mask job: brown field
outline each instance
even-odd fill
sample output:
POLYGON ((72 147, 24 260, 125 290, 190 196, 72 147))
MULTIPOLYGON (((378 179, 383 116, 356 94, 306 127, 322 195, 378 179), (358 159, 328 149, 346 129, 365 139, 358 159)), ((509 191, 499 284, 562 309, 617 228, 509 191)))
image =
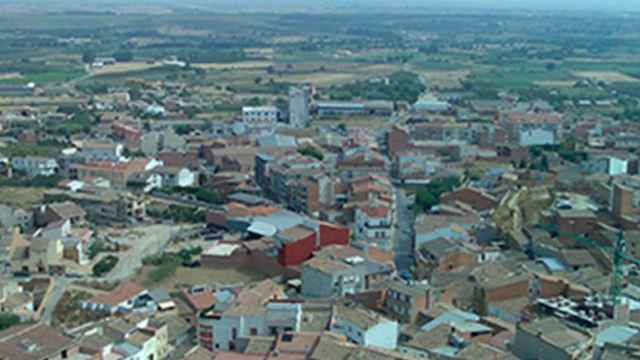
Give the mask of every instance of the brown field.
POLYGON ((2 204, 23 208, 30 208, 42 202, 44 198, 44 193, 48 190, 44 188, 31 188, 9 187, 0 188, 0 197, 2 204))
POLYGON ((93 70, 92 75, 98 76, 131 72, 144 70, 156 67, 162 66, 162 63, 157 63, 149 64, 145 62, 125 62, 121 63, 117 63, 113 65, 109 65, 102 68, 93 70))
POLYGON ((275 65, 271 62, 263 61, 242 61, 244 62, 224 63, 211 63, 193 64, 193 68, 194 67, 200 68, 208 70, 230 70, 253 69, 264 69, 270 66, 275 65))
POLYGON ((547 80, 543 81, 534 81, 534 84, 545 87, 573 87, 576 83, 576 81, 570 80, 547 80))
POLYGON ((160 286, 167 289, 173 289, 183 285, 214 284, 226 285, 244 283, 250 283, 267 278, 260 274, 247 272, 240 269, 213 269, 201 267, 199 268, 192 268, 178 267, 174 276, 164 280, 159 283, 155 283, 149 277, 149 273, 152 268, 145 266, 138 276, 138 278, 143 284, 148 285, 160 286))
POLYGON ((453 89, 461 87, 461 81, 465 79, 471 72, 468 70, 455 70, 453 71, 419 71, 418 73, 424 77, 428 83, 434 86, 445 89, 453 89))
POLYGON ((636 82, 640 80, 620 72, 614 71, 578 71, 573 73, 574 75, 579 77, 586 78, 590 79, 594 81, 617 82, 636 82))
POLYGON ((345 124, 349 128, 360 128, 377 129, 383 127, 387 125, 389 120, 387 117, 371 116, 354 116, 350 117, 346 117, 339 119, 317 119, 312 122, 312 126, 314 127, 335 126, 341 124, 345 124))

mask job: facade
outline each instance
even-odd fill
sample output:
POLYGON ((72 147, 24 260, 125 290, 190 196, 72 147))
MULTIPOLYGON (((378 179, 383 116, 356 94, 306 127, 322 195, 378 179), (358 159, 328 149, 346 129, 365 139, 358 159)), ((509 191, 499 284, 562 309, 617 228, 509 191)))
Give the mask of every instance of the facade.
POLYGON ((29 176, 35 177, 36 176, 52 176, 56 174, 59 170, 59 166, 56 160, 51 158, 37 157, 16 157, 11 160, 11 165, 13 169, 24 172, 29 176))
POLYGON ((82 146, 82 150, 78 155, 85 161, 110 161, 117 162, 121 160, 123 156, 124 147, 122 144, 114 143, 110 141, 101 141, 93 140, 91 141, 85 141, 82 146))
POLYGON ((316 102, 315 108, 319 116, 323 117, 326 116, 350 116, 357 115, 365 113, 365 108, 364 104, 359 103, 343 102, 316 102))
POLYGON ((355 222, 354 233, 356 240, 374 244, 386 249, 392 246, 391 241, 393 234, 393 214, 392 209, 382 206, 364 206, 366 207, 356 208, 355 213, 355 222))
POLYGON ((397 346, 397 341, 399 333, 399 326, 397 322, 386 318, 366 309, 350 304, 338 304, 335 308, 330 330, 333 332, 344 335, 352 342, 365 347, 375 347, 385 349, 395 349, 397 346))
POLYGON ((431 309, 433 300, 431 292, 431 288, 427 285, 422 283, 408 284, 400 280, 394 280, 386 283, 386 292, 383 307, 386 313, 396 320, 405 323, 414 323, 417 319, 420 313, 431 309))
POLYGON ((99 312, 104 312, 112 314, 129 312, 133 310, 136 303, 136 300, 144 295, 148 295, 148 291, 136 284, 131 282, 125 282, 113 290, 106 293, 97 295, 83 303, 83 308, 99 312))
POLYGON ((265 106, 261 107, 242 107, 242 119, 245 124, 250 125, 257 125, 274 124, 278 122, 279 116, 279 111, 276 107, 272 106, 265 106))
POLYGON ((289 123, 293 126, 299 128, 304 128, 309 124, 310 118, 310 89, 307 87, 297 88, 299 87, 290 87, 288 97, 289 105, 289 123))

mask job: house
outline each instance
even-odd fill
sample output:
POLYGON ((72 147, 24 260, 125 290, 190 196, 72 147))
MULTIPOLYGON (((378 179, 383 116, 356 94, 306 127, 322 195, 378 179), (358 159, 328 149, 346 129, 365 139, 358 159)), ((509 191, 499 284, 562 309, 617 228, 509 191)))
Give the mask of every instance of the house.
POLYGON ((574 359, 589 346, 590 337, 569 327, 559 320, 550 316, 549 318, 543 318, 527 323, 522 323, 517 327, 517 331, 511 349, 513 353, 521 359, 528 359, 535 360, 539 359, 552 360, 569 360, 574 359))
POLYGON ((0 224, 2 227, 11 229, 15 227, 19 227, 25 231, 29 231, 33 226, 33 213, 19 208, 15 208, 0 204, 0 224))
POLYGON ((74 202, 70 201, 64 201, 66 202, 53 203, 42 206, 35 210, 35 224, 40 227, 53 223, 63 222, 68 220, 73 224, 80 224, 84 223, 87 215, 83 208, 79 206, 74 202))
POLYGON ((302 292, 303 296, 320 298, 341 297, 347 294, 355 294, 365 290, 378 287, 395 273, 395 268, 392 263, 380 262, 371 259, 361 251, 352 247, 335 245, 327 247, 315 253, 313 258, 302 265, 302 292))
POLYGON ((470 187, 465 187, 443 194, 439 200, 443 204, 453 203, 458 201, 468 205, 475 210, 481 212, 490 210, 496 208, 498 204, 498 199, 494 196, 481 189, 470 187))
POLYGON ((431 287, 427 284, 421 283, 410 284, 400 280, 392 280, 382 285, 385 292, 383 306, 384 312, 394 319, 404 323, 414 323, 421 312, 431 309, 433 299, 431 287))
POLYGON ((76 174, 78 179, 82 179, 88 177, 101 177, 109 180, 112 186, 116 188, 126 188, 129 181, 137 174, 148 172, 162 165, 162 163, 154 159, 136 158, 126 162, 120 162, 118 163, 110 161, 89 162, 84 164, 74 164, 69 168, 76 174))
POLYGON ((123 283, 113 290, 106 293, 97 295, 83 303, 83 308, 95 311, 105 312, 113 314, 118 313, 125 313, 133 310, 136 300, 143 295, 147 295, 148 291, 140 286, 132 282, 123 283))
POLYGON ((202 313, 198 319, 198 336, 200 340, 200 345, 212 351, 217 350, 235 350, 238 345, 238 340, 245 337, 274 335, 286 331, 298 331, 302 318, 301 304, 292 303, 281 303, 274 300, 284 299, 284 293, 281 287, 269 279, 254 285, 243 288, 234 300, 230 302, 228 307, 224 307, 220 309, 213 308, 202 313))
POLYGON ((424 267, 426 272, 433 271, 443 272, 452 271, 460 267, 476 264, 478 260, 477 251, 462 244, 454 240, 446 238, 439 238, 422 244, 417 254, 417 261, 420 267, 424 267))
POLYGON ((80 157, 86 162, 99 161, 110 161, 117 162, 121 161, 123 157, 124 147, 122 144, 115 143, 111 141, 99 140, 85 140, 82 144, 82 149, 78 155, 80 157))
POLYGON ((68 199, 79 205, 86 213, 89 220, 98 224, 131 223, 145 219, 146 207, 143 197, 130 193, 126 193, 114 190, 95 187, 87 187, 78 192, 66 191, 62 191, 55 189, 48 191, 45 195, 45 200, 49 201, 64 198, 68 199))
POLYGON ((32 177, 39 176, 52 176, 58 173, 59 166, 56 160, 52 158, 28 156, 26 157, 15 157, 11 159, 11 165, 14 170, 23 172, 32 177))
POLYGON ((396 348, 399 334, 399 327, 397 322, 386 318, 374 312, 349 302, 336 304, 331 324, 330 331, 346 336, 349 340, 361 346, 368 347, 373 347, 392 350, 396 348))
POLYGON ((391 208, 384 206, 365 206, 356 208, 355 215, 354 235, 357 240, 372 244, 376 244, 385 249, 392 247, 391 241, 393 232, 393 212, 391 208))
POLYGON ((17 326, 5 331, 0 332, 0 358, 10 360, 31 360, 54 359, 69 359, 74 357, 78 352, 78 347, 74 340, 64 335, 59 330, 43 324, 36 324, 34 325, 25 325, 17 326))
POLYGON ((162 186, 171 187, 191 187, 197 185, 197 178, 196 173, 188 168, 184 167, 179 167, 161 166, 153 170, 153 173, 160 175, 162 184, 162 186))

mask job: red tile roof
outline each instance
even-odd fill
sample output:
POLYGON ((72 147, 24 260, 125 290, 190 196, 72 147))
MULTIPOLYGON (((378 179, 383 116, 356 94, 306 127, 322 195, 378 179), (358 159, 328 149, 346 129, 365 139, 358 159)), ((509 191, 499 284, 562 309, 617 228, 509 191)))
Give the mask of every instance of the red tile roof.
POLYGON ((213 293, 209 291, 204 291, 196 293, 191 293, 183 289, 183 294, 189 306, 193 309, 197 311, 201 311, 206 309, 210 307, 215 304, 215 297, 213 293))
POLYGON ((94 297, 87 302, 94 304, 101 304, 115 306, 123 302, 133 298, 141 293, 145 291, 145 289, 135 283, 131 282, 125 282, 117 287, 117 288, 107 293, 94 296, 94 297))

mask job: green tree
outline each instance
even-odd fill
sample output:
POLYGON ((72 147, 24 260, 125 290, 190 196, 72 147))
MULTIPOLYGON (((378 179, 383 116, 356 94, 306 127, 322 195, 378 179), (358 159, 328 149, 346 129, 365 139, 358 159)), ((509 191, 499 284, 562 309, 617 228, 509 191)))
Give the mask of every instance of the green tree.
POLYGON ((130 51, 126 49, 121 49, 119 50, 114 52, 112 56, 113 56, 116 61, 121 62, 128 62, 133 60, 133 53, 130 51))
POLYGON ((90 50, 87 50, 82 53, 82 61, 85 63, 93 63, 96 57, 96 53, 94 51, 90 50))
POLYGON ((302 155, 312 157, 320 161, 324 160, 324 155, 321 150, 317 148, 310 145, 307 145, 297 150, 302 155))
POLYGON ((11 327, 20 323, 20 317, 12 313, 4 312, 0 312, 0 331, 5 330, 11 327))

